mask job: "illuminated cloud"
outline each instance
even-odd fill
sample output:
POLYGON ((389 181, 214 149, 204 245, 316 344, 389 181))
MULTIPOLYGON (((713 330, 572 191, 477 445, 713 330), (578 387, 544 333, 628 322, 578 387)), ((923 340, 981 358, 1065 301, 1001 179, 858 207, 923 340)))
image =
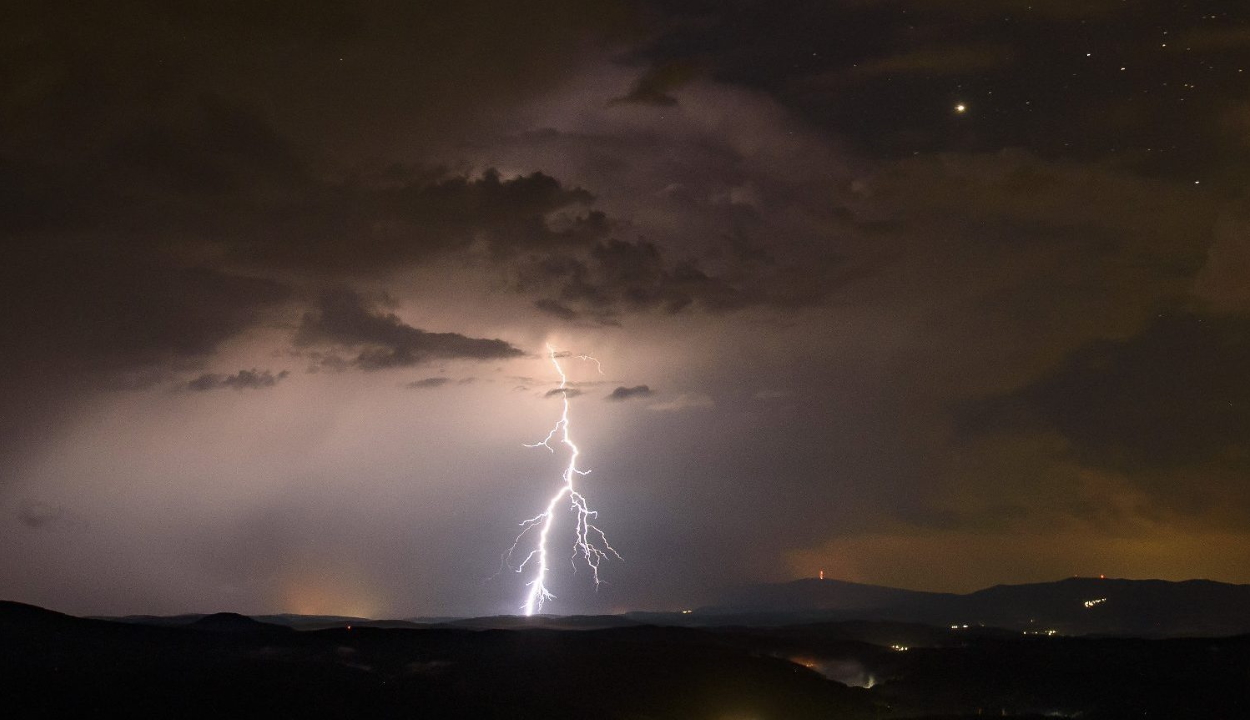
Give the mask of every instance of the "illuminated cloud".
POLYGON ((647 385, 632 386, 634 387, 619 386, 612 391, 605 399, 615 401, 622 401, 635 398, 648 397, 654 394, 651 388, 647 385))
POLYGON ((258 370, 254 368, 250 370, 241 370, 232 375, 206 373, 186 383, 185 388, 194 391, 205 391, 230 388, 235 389, 257 389, 274 387, 279 381, 289 376, 289 371, 283 370, 276 374, 269 370, 258 370))
POLYGON ((585 391, 575 388, 568 387, 570 388, 558 388, 550 390, 544 393, 544 398, 561 397, 575 397, 581 395, 585 391))
POLYGON ((351 364, 363 370, 372 370, 412 366, 433 360, 450 359, 492 360, 521 357, 522 352, 503 340, 470 338, 460 334, 429 332, 406 325, 397 315, 376 310, 358 292, 341 288, 324 292, 319 298, 316 310, 305 314, 295 339, 295 344, 300 347, 326 345, 351 349, 357 353, 351 364))

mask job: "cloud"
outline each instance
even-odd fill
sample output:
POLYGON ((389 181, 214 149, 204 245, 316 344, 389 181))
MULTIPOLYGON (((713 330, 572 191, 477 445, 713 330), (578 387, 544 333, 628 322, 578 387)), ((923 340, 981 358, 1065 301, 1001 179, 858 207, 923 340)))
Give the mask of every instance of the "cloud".
POLYGON ((268 370, 258 370, 254 368, 249 370, 243 369, 232 375, 227 375, 206 373, 186 383, 186 388, 193 391, 206 391, 230 388, 238 390, 247 389, 258 389, 274 387, 277 383, 290 375, 289 371, 283 370, 275 374, 268 370))
POLYGON ((128 248, 108 247, 106 242, 89 234, 77 237, 21 235, 10 244, 0 268, 0 345, 12 351, 0 354, 0 392, 10 399, 0 411, 0 462, 5 462, 11 450, 32 448, 47 438, 47 429, 97 391, 122 389, 138 391, 179 375, 216 352, 223 343, 277 313, 291 293, 286 284, 273 280, 203 267, 181 265, 162 255, 143 256, 128 248))
POLYGON ((612 391, 606 398, 607 400, 618 401, 622 401, 634 398, 648 397, 654 394, 649 385, 639 385, 631 387, 619 386, 612 391))
POLYGON ((1139 334, 1126 339, 1094 341, 1071 353, 1057 369, 1017 390, 970 404, 965 418, 981 430, 1042 428, 1060 431, 1084 461, 1130 472, 1174 470, 1214 463, 1230 468, 1250 469, 1250 389, 1245 382, 1245 369, 1250 366, 1250 318, 1165 312, 1139 334))
POLYGON ((545 313, 566 321, 573 320, 579 317, 579 313, 566 305, 549 298, 541 298, 534 301, 534 306, 539 310, 545 313))
POLYGON ((372 370, 411 366, 438 359, 462 359, 479 360, 508 359, 523 356, 522 352, 503 340, 471 338, 457 333, 431 333, 407 325, 395 314, 376 311, 355 291, 341 288, 324 292, 319 298, 316 310, 305 315, 295 338, 296 346, 332 345, 357 350, 357 355, 351 362, 357 369, 372 370))
POLYGON ((1245 241, 1250 228, 1250 208, 1242 203, 1224 212, 1215 225, 1214 239, 1207 251, 1205 265, 1194 280, 1194 292, 1205 308, 1218 314, 1250 314, 1250 282, 1245 281, 1250 275, 1250 244, 1245 241))
POLYGON ((840 147, 801 125, 775 104, 757 94, 704 81, 693 82, 683 90, 681 110, 662 116, 642 107, 603 107, 601 88, 622 82, 629 72, 616 66, 594 71, 554 103, 558 111, 539 119, 552 128, 518 134, 479 154, 479 161, 521 168, 542 163, 569 184, 596 192, 595 207, 608 217, 608 233, 588 243, 523 254, 509 266, 512 289, 535 298, 538 310, 566 321, 609 324, 641 323, 660 315, 724 314, 757 308, 788 311, 815 306, 849 284, 875 273, 879 267, 845 252, 851 237, 840 201, 854 162, 840 147))
POLYGON ((605 324, 613 324, 621 314, 657 311, 670 315, 677 314, 693 307, 715 312, 737 309, 769 300, 746 290, 735 287, 723 279, 708 275, 692 261, 667 262, 659 245, 643 240, 630 242, 612 238, 595 244, 585 255, 555 254, 534 258, 532 262, 519 268, 517 288, 522 291, 554 290, 556 297, 540 299, 536 304, 539 309, 565 319, 572 319, 585 315, 605 324))
POLYGON ((50 525, 65 516, 65 511, 63 507, 35 500, 25 499, 20 502, 17 512, 17 518, 25 526, 31 528, 40 528, 50 525))
POLYGON ((647 409, 660 412, 675 412, 693 409, 706 409, 715 407, 715 401, 709 396, 702 393, 684 393, 671 400, 652 404, 647 409))
POLYGON ((233 235, 230 251, 239 261, 269 268, 296 268, 319 271, 353 269, 368 271, 433 262, 453 253, 469 253, 487 264, 502 262, 525 252, 551 252, 588 245, 608 233, 609 220, 600 212, 579 210, 590 205, 595 197, 581 188, 566 188, 560 181, 540 171, 508 178, 489 168, 479 176, 442 173, 419 168, 391 167, 383 171, 306 188, 293 188, 295 199, 277 207, 266 204, 254 206, 233 235))
POLYGON ((560 396, 569 397, 575 397, 584 394, 582 390, 574 388, 558 388, 547 391, 544 395, 544 398, 548 398, 560 396))
POLYGON ((448 378, 444 377, 428 377, 407 383, 405 387, 413 389, 429 389, 441 387, 452 381, 448 378))
POLYGON ((677 105, 677 100, 669 93, 688 83, 697 76, 699 69, 697 63, 689 60, 675 60, 656 64, 647 70, 635 83, 625 96, 611 100, 609 104, 635 104, 668 107, 677 105))
POLYGON ((144 260, 112 256, 83 247, 76 251, 52 240, 38 252, 16 251, 0 275, 6 281, 7 312, 0 326, 0 338, 24 346, 48 364, 71 359, 76 364, 89 363, 99 368, 126 369, 175 357, 199 357, 213 353, 222 342, 255 323, 264 311, 275 307, 290 295, 286 285, 268 279, 243 276, 206 268, 172 266, 157 259, 144 260))

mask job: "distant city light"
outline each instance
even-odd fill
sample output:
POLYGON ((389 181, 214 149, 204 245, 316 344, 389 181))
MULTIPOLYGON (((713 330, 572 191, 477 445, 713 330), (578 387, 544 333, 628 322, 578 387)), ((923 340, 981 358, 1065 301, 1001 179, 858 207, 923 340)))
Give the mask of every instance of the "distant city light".
POLYGON ((1091 608, 1095 606, 1106 602, 1108 598, 1100 598, 1091 600, 1087 600, 1083 603, 1085 608, 1091 608))

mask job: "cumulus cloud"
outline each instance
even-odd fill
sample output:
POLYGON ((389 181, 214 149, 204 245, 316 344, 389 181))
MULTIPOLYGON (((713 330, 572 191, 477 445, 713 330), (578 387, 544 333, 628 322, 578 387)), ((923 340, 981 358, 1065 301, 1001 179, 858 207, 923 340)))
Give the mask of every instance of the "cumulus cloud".
POLYGON ((289 370, 283 370, 275 374, 269 370, 258 370, 254 368, 249 370, 243 369, 232 375, 206 373, 186 383, 186 388, 193 391, 206 391, 222 389, 258 389, 274 387, 277 383, 290 375, 289 370))
POLYGON ((605 399, 615 401, 621 401, 635 398, 648 397, 654 394, 652 390, 648 385, 638 385, 633 387, 619 386, 612 391, 605 399))
POLYGON ((516 358, 522 356, 522 352, 503 340, 472 338, 456 333, 429 332, 407 325, 395 314, 376 310, 358 293, 349 289, 342 288, 325 292, 319 298, 316 310, 305 315, 295 338, 296 346, 329 345, 350 348, 357 353, 351 364, 363 370, 373 370, 411 366, 438 359, 459 359, 484 360, 516 358))

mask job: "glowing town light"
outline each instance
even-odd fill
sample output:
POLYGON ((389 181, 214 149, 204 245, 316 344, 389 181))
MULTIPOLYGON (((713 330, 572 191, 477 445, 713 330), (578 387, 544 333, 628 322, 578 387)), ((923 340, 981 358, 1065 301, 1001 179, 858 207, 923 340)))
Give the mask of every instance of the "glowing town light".
MULTIPOLYGON (((560 418, 541 442, 525 445, 532 448, 543 447, 554 453, 553 441, 569 449, 569 460, 563 472, 561 488, 549 500, 543 512, 521 523, 522 529, 505 558, 511 558, 524 538, 535 528, 539 528, 537 544, 515 570, 520 574, 533 560, 536 565, 533 579, 527 583, 528 590, 522 608, 526 617, 542 610, 543 604, 555 597, 548 589, 546 583, 550 567, 548 544, 555 520, 555 513, 561 501, 567 499, 575 515, 573 551, 570 559, 575 569, 579 556, 590 569, 596 587, 600 584, 599 567, 602 561, 611 557, 622 559, 608 541, 602 530, 590 521, 597 517, 597 512, 590 509, 584 496, 575 488, 574 481, 577 477, 587 475, 591 471, 579 469, 577 462, 581 451, 571 438, 570 425, 570 405, 567 376, 559 360, 560 354, 548 344, 549 357, 560 378, 559 390, 562 397, 562 412, 560 418)), ((578 359, 594 362, 602 374, 602 368, 598 360, 588 355, 580 355, 578 359)))
POLYGON ((1108 598, 1100 598, 1091 600, 1087 600, 1083 603, 1085 608, 1091 608, 1106 602, 1108 598))

